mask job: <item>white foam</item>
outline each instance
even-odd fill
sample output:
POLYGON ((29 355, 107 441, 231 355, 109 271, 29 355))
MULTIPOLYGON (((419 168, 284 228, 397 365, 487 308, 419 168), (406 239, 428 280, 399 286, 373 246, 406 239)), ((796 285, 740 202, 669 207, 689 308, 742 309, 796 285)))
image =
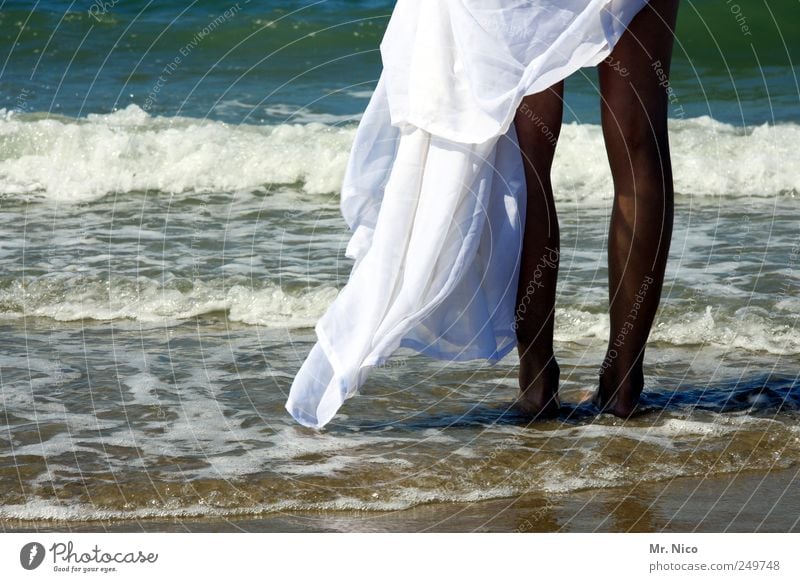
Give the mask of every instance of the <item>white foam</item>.
MULTIPOLYGON (((653 342, 659 341, 674 345, 698 345, 766 352, 778 355, 800 354, 800 329, 795 325, 788 325, 788 318, 773 319, 767 313, 760 315, 752 310, 730 314, 708 305, 692 311, 664 306, 658 316, 650 337, 653 342)), ((608 314, 587 312, 573 307, 556 310, 555 340, 563 342, 584 342, 594 340, 608 341, 609 332, 608 314)))
POLYGON ((355 90, 351 91, 346 91, 345 94, 356 98, 368 99, 372 97, 374 91, 370 90, 355 90))
MULTIPOLYGON (((289 291, 271 283, 259 288, 242 285, 226 285, 224 280, 196 281, 186 290, 140 276, 136 281, 120 279, 109 282, 75 273, 31 278, 23 285, 19 279, 0 291, 0 314, 6 318, 29 316, 47 317, 60 321, 77 321, 82 319, 111 320, 128 319, 146 323, 150 322, 171 323, 215 312, 227 312, 227 321, 278 329, 312 328, 338 294, 337 288, 325 286, 289 291)), ((765 352, 778 355, 800 354, 800 329, 787 317, 776 318, 763 308, 750 307, 730 313, 726 310, 708 305, 689 310, 665 302, 660 311, 650 337, 651 341, 679 345, 699 345, 765 352)), ((560 342, 606 342, 609 335, 608 313, 587 311, 572 307, 564 307, 556 310, 555 339, 560 342)), ((53 363, 44 361, 36 365, 43 370, 52 370, 53 363)), ((781 310, 785 310, 792 300, 782 300, 781 310)))
MULTIPOLYGON (((309 193, 330 193, 339 191, 355 130, 355 116, 340 116, 276 106, 273 116, 286 114, 295 123, 278 125, 233 125, 204 119, 153 117, 134 104, 110 114, 91 114, 81 120, 0 111, 0 134, 3 138, 0 153, 0 193, 22 195, 39 194, 53 200, 78 202, 96 199, 111 193, 148 190, 170 193, 248 191, 265 185, 301 183, 309 193)), ((671 121, 671 142, 676 192, 700 196, 769 196, 800 191, 800 173, 796 172, 800 139, 800 125, 790 123, 740 128, 704 117, 671 121)), ((553 175, 555 189, 562 200, 605 201, 611 196, 612 186, 600 126, 585 124, 566 124, 562 130, 553 175)), ((240 108, 247 104, 230 103, 240 108)))
POLYGON ((556 321, 554 333, 554 340, 563 342, 572 341, 580 341, 588 339, 607 339, 609 332, 608 314, 604 313, 593 313, 574 308, 556 309, 556 321))
MULTIPOLYGON (((750 424, 754 434, 764 434, 763 421, 797 432, 793 427, 760 418, 717 416, 713 423, 672 417, 655 426, 592 424, 540 432, 514 426, 512 430, 520 439, 513 445, 522 464, 495 467, 492 453, 498 450, 498 441, 485 435, 475 444, 474 456, 478 462, 469 463, 470 454, 446 463, 447 453, 459 450, 442 450, 431 459, 425 450, 415 453, 414 446, 426 442, 417 435, 407 438, 390 435, 312 433, 293 426, 285 426, 266 437, 256 426, 232 436, 212 403, 187 389, 182 400, 186 407, 186 420, 195 419, 209 438, 197 441, 198 435, 180 430, 126 439, 124 431, 102 437, 97 443, 139 448, 141 459, 119 458, 96 449, 77 446, 72 450, 100 455, 98 460, 114 471, 130 470, 134 466, 145 470, 155 455, 194 450, 195 457, 209 466, 181 471, 181 483, 198 478, 216 478, 236 486, 235 478, 267 471, 276 488, 273 495, 257 485, 253 496, 248 495, 247 481, 242 481, 243 498, 223 501, 213 489, 198 504, 184 505, 177 496, 164 500, 155 491, 151 503, 137 503, 139 507, 107 509, 84 503, 31 497, 26 504, 0 506, 0 519, 98 520, 202 516, 209 517, 256 515, 289 510, 355 510, 382 511, 403 509, 431 502, 469 502, 518 496, 530 492, 564 492, 587 488, 616 487, 646 479, 654 480, 681 475, 705 474, 708 467, 683 456, 672 443, 678 437, 691 437, 683 445, 709 442, 710 450, 729 447, 728 433, 739 434, 743 424, 750 424), (608 445, 621 439, 653 446, 665 453, 644 466, 628 466, 626 462, 606 453, 608 445), (560 446, 561 455, 534 461, 529 451, 546 451, 553 446, 525 447, 531 437, 544 435, 568 440, 568 446, 560 446), (312 495, 299 486, 307 476, 331 478, 329 490, 312 495), (397 458, 392 452, 406 447, 410 458, 397 458), (431 478, 409 481, 409 472, 431 478), (272 501, 251 502, 267 493, 272 501), (213 411, 198 418, 203 408, 213 411), (379 475, 373 471, 373 466, 383 472, 379 475)), ((49 467, 63 481, 84 482, 90 474, 81 474, 79 468, 54 464, 49 467)), ((49 456, 68 451, 72 442, 64 437, 44 452, 49 456)), ((746 467, 772 466, 772 458, 749 458, 746 467)), ((742 470, 740 459, 716 467, 717 472, 742 470)), ((19 449, 16 454, 42 455, 39 443, 19 449)), ((33 480, 45 484, 50 477, 45 471, 33 480)), ((491 429, 506 433, 511 427, 498 426, 491 429)), ((787 453, 784 465, 796 457, 787 453)), ((785 447, 782 436, 774 446, 785 447)))
MULTIPOLYGON (((273 436, 266 439, 273 446, 269 447, 269 459, 290 461, 306 455, 311 455, 335 453, 340 456, 342 452, 366 446, 384 444, 388 442, 397 443, 416 443, 417 439, 407 438, 359 435, 358 437, 351 434, 343 437, 336 436, 328 433, 307 433, 294 426, 279 428, 273 436)), ((381 456, 376 452, 375 457, 381 456)))
MULTIPOLYGON (((66 506, 48 500, 32 499, 24 504, 8 504, 0 507, 0 519, 67 521, 76 522, 100 520, 127 520, 151 518, 170 518, 256 516, 276 512, 304 510, 312 511, 357 510, 391 511, 406 509, 430 500, 426 498, 412 501, 401 499, 368 502, 357 498, 344 496, 334 500, 323 502, 308 502, 288 501, 233 508, 214 507, 205 503, 178 507, 158 507, 127 510, 101 509, 92 505, 70 502, 66 506)), ((488 492, 479 498, 488 499, 492 492, 488 492)), ((501 497, 508 496, 509 492, 499 491, 501 497)), ((153 505, 161 505, 160 500, 153 499, 153 505)))
MULTIPOLYGON (((674 436, 688 435, 701 436, 721 435, 735 430, 735 428, 730 428, 713 423, 670 418, 658 425, 638 426, 632 426, 628 424, 617 424, 611 425, 594 423, 568 428, 529 434, 528 438, 534 436, 538 440, 549 440, 554 438, 577 439, 583 442, 588 439, 606 442, 610 439, 625 439, 653 445, 667 449, 674 448, 674 436)), ((538 444, 533 448, 538 448, 543 445, 538 444)))
POLYGON ((323 123, 329 125, 340 125, 344 123, 358 122, 362 114, 338 115, 312 111, 307 108, 300 108, 289 105, 278 104, 276 105, 264 108, 264 112, 283 121, 293 123, 323 123))
MULTIPOLYGON (((670 121, 670 141, 676 193, 705 196, 773 196, 779 193, 800 192, 800 175, 794 170, 800 162, 800 125, 794 124, 764 125, 756 127, 740 128, 713 120, 708 116, 692 119, 670 121)), ((554 188, 559 197, 575 198, 579 200, 606 199, 612 195, 611 179, 600 126, 585 124, 566 124, 562 130, 553 170, 554 188)))
POLYGON ((240 286, 235 286, 228 291, 228 298, 230 306, 229 319, 237 322, 270 327, 286 327, 286 322, 291 322, 291 327, 312 327, 330 303, 336 298, 338 291, 331 287, 323 287, 300 294, 289 294, 274 286, 256 291, 240 286))
POLYGON ((145 372, 141 372, 124 378, 122 381, 129 389, 129 394, 133 397, 133 401, 137 404, 148 405, 155 405, 159 404, 159 400, 154 390, 159 388, 169 390, 170 386, 162 382, 155 375, 145 372))
POLYGON ((354 128, 340 128, 319 123, 289 124, 275 126, 233 125, 209 120, 153 117, 133 104, 124 109, 107 115, 90 114, 86 119, 51 118, 30 120, 11 115, 0 118, 0 135, 5 145, 0 152, 0 192, 7 194, 41 194, 52 200, 83 203, 112 193, 153 190, 171 193, 249 190, 268 184, 287 184, 302 182, 307 193, 335 192, 339 189, 354 133, 354 128))
POLYGON ((709 436, 718 436, 738 431, 738 427, 721 423, 717 421, 720 417, 715 417, 715 422, 699 421, 695 421, 686 419, 670 418, 659 424, 648 428, 648 433, 656 435, 665 436, 671 439, 676 436, 681 437, 690 435, 709 436))
POLYGON ((678 317, 666 318, 655 326, 651 335, 652 340, 661 341, 675 345, 708 345, 733 348, 751 351, 762 351, 777 355, 800 354, 800 331, 795 327, 785 324, 783 319, 775 320, 752 313, 744 314, 738 317, 720 313, 715 314, 713 307, 709 305, 702 311, 689 311, 678 317))
POLYGON ((5 315, 48 317, 59 321, 131 319, 146 322, 182 320, 218 311, 228 311, 228 320, 262 327, 295 328, 312 327, 339 291, 331 287, 319 287, 297 292, 289 292, 273 285, 258 289, 235 285, 225 287, 224 281, 210 282, 196 281, 190 290, 183 291, 140 276, 137 281, 121 280, 109 283, 93 278, 83 279, 80 275, 35 278, 23 284, 18 279, 0 292, 0 304, 5 315))

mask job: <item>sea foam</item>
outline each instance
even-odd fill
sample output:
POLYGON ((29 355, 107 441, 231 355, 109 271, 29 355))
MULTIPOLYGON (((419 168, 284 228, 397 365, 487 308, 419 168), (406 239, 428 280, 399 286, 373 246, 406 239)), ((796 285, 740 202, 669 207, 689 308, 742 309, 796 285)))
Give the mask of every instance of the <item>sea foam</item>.
MULTIPOLYGON (((75 276, 65 277, 45 276, 14 281, 0 290, 0 317, 8 319, 23 317, 45 317, 60 321, 78 321, 84 319, 172 323, 214 313, 225 313, 227 321, 262 327, 289 329, 311 328, 337 296, 339 290, 332 286, 316 286, 299 289, 284 288, 272 283, 255 286, 236 284, 230 285, 223 279, 196 282, 186 288, 141 277, 134 281, 122 278, 107 282, 104 278, 75 276)), ((677 346, 701 345, 783 355, 800 354, 800 331, 792 317, 774 318, 767 312, 697 305, 693 310, 665 302, 650 335, 652 341, 677 346)), ((555 339, 560 342, 606 341, 609 334, 608 313, 565 306, 556 311, 555 339)))
MULTIPOLYGON (((111 114, 92 114, 79 119, 0 110, 0 192, 7 195, 38 194, 50 200, 84 202, 117 192, 157 191, 171 194, 247 190, 274 184, 298 184, 308 193, 331 193, 339 191, 356 128, 354 121, 345 124, 316 122, 273 125, 233 125, 208 119, 152 116, 133 104, 111 114)), ((672 121, 670 127, 676 192, 700 196, 744 196, 767 197, 800 192, 800 175, 795 170, 799 161, 800 125, 790 123, 740 128, 705 117, 672 121)), ((588 124, 566 124, 562 131, 552 179, 560 200, 601 201, 611 196, 612 186, 600 126, 588 124)))
POLYGON ((108 115, 91 114, 85 119, 27 117, 0 113, 0 192, 7 194, 40 194, 57 201, 87 202, 109 194, 151 190, 169 193, 222 192, 253 189, 266 184, 290 184, 301 182, 308 193, 336 192, 340 184, 355 129, 313 123, 270 126, 244 125, 235 126, 205 119, 153 117, 133 104, 124 109, 108 115))

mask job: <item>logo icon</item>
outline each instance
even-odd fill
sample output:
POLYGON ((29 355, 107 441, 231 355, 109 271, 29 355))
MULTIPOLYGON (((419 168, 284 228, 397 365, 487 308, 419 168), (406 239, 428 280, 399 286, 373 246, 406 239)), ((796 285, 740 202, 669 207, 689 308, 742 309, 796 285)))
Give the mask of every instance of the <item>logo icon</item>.
POLYGON ((45 549, 43 545, 37 542, 30 542, 23 546, 20 552, 20 562, 23 568, 27 570, 33 570, 40 566, 45 557, 45 549))

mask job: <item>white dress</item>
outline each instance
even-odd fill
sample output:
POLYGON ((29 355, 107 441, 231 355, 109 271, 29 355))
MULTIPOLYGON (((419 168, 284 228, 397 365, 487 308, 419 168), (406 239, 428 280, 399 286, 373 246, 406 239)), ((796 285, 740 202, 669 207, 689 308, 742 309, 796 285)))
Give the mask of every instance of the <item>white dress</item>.
POLYGON ((513 123, 516 110, 525 95, 540 92, 584 66, 593 66, 605 59, 635 14, 646 4, 644 0, 398 0, 380 47, 384 69, 356 133, 342 189, 341 211, 353 234, 345 254, 356 261, 348 282, 316 326, 317 341, 295 378, 285 408, 302 425, 319 428, 330 421, 346 399, 355 395, 372 368, 382 364, 400 347, 409 347, 434 358, 453 360, 483 359, 496 363, 516 346, 514 317, 525 210, 525 178, 513 123))

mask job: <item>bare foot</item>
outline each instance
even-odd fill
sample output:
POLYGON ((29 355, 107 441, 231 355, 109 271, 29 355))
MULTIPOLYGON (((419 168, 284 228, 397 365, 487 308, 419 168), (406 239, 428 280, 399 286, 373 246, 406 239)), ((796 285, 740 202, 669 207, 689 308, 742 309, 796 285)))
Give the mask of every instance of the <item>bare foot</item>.
POLYGON ((642 410, 638 403, 643 387, 644 380, 643 373, 640 367, 636 367, 624 375, 621 381, 616 380, 614 374, 611 370, 607 370, 600 376, 599 387, 591 401, 602 413, 608 413, 623 419, 627 419, 640 414, 642 410))
POLYGON ((543 368, 534 371, 524 360, 520 367, 520 391, 514 404, 516 409, 526 415, 536 418, 552 418, 558 416, 560 409, 560 402, 557 394, 560 373, 560 369, 555 359, 551 358, 543 368))

